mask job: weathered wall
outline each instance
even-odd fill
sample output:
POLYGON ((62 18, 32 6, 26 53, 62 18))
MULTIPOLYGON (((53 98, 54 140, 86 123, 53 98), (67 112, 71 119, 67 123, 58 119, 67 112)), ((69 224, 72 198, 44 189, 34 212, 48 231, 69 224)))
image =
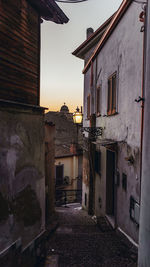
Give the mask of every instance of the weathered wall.
POLYGON ((126 143, 118 144, 117 170, 118 179, 117 194, 117 220, 118 224, 121 228, 123 230, 137 242, 138 242, 138 227, 130 218, 130 199, 131 195, 139 204, 140 198, 140 153, 139 148, 135 148, 131 146, 130 146, 126 143), (122 182, 123 182, 123 174, 127 174, 127 188, 128 189, 124 190, 122 182), (134 162, 133 164, 129 163, 126 159, 131 156, 133 156, 134 162))
POLYGON ((89 175, 90 170, 89 163, 89 158, 88 153, 89 152, 85 151, 83 153, 83 177, 82 192, 82 205, 84 209, 88 210, 89 208, 89 182, 90 176, 89 178, 90 173, 89 175))
POLYGON ((56 135, 55 144, 58 145, 77 143, 77 128, 75 124, 73 122, 73 115, 72 113, 54 112, 51 111, 45 114, 45 118, 46 120, 54 123, 56 128, 56 135))
POLYGON ((132 196, 139 203, 140 189, 140 168, 139 151, 140 147, 141 111, 141 105, 136 103, 134 99, 141 95, 142 73, 143 34, 140 32, 141 24, 138 19, 141 9, 139 6, 133 3, 128 10, 107 42, 101 51, 98 57, 98 67, 101 71, 99 81, 102 85, 101 117, 97 118, 97 125, 104 127, 104 132, 102 138, 107 139, 111 139, 123 143, 118 146, 117 168, 120 176, 120 185, 117 189, 117 225, 137 242, 138 240, 138 229, 136 224, 131 220, 129 211, 130 207, 130 197, 132 196), (117 109, 118 114, 114 116, 106 116, 107 112, 107 91, 108 77, 116 71, 117 73, 117 100, 118 104, 117 109), (122 175, 124 172, 127 176, 127 190, 125 191, 122 187, 122 175), (134 165, 129 166, 126 158, 132 155, 134 159, 134 165))
POLYGON ((106 207, 106 190, 105 192, 106 186, 106 178, 105 180, 106 174, 106 149, 104 147, 100 147, 98 144, 96 148, 98 150, 96 151, 101 151, 101 160, 100 165, 102 166, 101 169, 101 173, 100 175, 96 173, 95 178, 95 214, 96 216, 100 216, 105 215, 106 207))
POLYGON ((4 108, 0 107, 0 122, 1 120, 0 129, 0 175, 0 206, 0 251, 5 249, 19 238, 21 238, 21 242, 24 247, 44 230, 45 226, 45 188, 44 165, 44 124, 43 111, 39 109, 32 110, 14 107, 13 108, 7 107, 4 108))
POLYGON ((46 221, 48 222, 50 218, 53 214, 55 210, 55 142, 54 144, 55 138, 55 126, 52 124, 45 123, 45 181, 46 189, 45 187, 46 195, 46 208, 45 206, 46 214, 46 221))
MULTIPOLYGON (((137 226, 130 218, 129 210, 130 206, 130 196, 133 196, 136 201, 139 202, 140 190, 140 155, 141 111, 141 105, 136 103, 135 99, 141 95, 142 77, 142 66, 143 44, 143 35, 140 31, 142 25, 139 21, 139 15, 141 11, 141 6, 133 2, 103 47, 97 57, 97 74, 94 73, 94 77, 98 77, 97 84, 94 79, 95 87, 101 85, 101 116, 96 118, 96 125, 103 127, 103 134, 101 139, 111 139, 119 142, 116 169, 120 175, 120 186, 117 187, 117 225, 128 234, 136 241, 138 240, 138 230, 137 226), (107 99, 108 77, 115 72, 117 72, 117 113, 113 116, 107 116, 107 99), (123 172, 127 175, 127 190, 125 193, 121 185, 123 172), (129 166, 126 157, 132 155, 134 159, 134 163, 129 166)), ((89 122, 87 119, 87 97, 90 92, 92 96, 91 99, 92 112, 96 112, 95 92, 91 91, 90 84, 90 80, 91 70, 89 69, 85 75, 84 88, 85 88, 84 97, 84 126, 88 126, 89 122)), ((99 198, 98 196, 102 189, 105 190, 101 181, 106 179, 106 175, 104 173, 101 178, 96 177, 96 202, 99 198)), ((100 213, 99 204, 97 201, 96 212, 100 213)), ((96 61, 94 61, 93 71, 96 72, 96 61)), ((102 203, 102 208, 105 201, 104 194, 102 194, 103 198, 102 203)), ((102 157, 106 156, 103 152, 102 157)))
POLYGON ((69 177, 69 185, 67 187, 68 191, 70 189, 75 189, 76 191, 77 187, 78 171, 78 156, 71 156, 69 157, 63 157, 55 159, 55 165, 64 164, 64 177, 67 176, 69 177))
POLYGON ((37 11, 33 9, 27 0, 14 0, 5 1, 1 0, 0 3, 0 50, 1 65, 0 86, 0 98, 2 99, 9 100, 31 104, 39 104, 39 70, 40 47, 39 16, 37 11))

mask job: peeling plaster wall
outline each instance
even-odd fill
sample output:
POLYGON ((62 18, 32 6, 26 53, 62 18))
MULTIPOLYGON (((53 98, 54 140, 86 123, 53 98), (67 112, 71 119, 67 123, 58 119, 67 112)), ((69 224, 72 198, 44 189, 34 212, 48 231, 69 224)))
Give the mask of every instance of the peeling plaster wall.
MULTIPOLYGON (((136 3, 132 3, 101 50, 93 64, 94 76, 94 83, 95 87, 101 85, 101 98, 100 100, 101 106, 100 110, 101 116, 96 118, 96 126, 103 127, 103 135, 97 139, 110 139, 118 142, 118 150, 116 160, 116 171, 118 171, 120 175, 120 184, 117 188, 117 225, 137 242, 138 242, 138 227, 130 218, 129 210, 130 208, 130 196, 133 196, 136 201, 139 202, 140 192, 140 149, 141 127, 141 103, 136 103, 135 99, 141 95, 142 79, 143 46, 143 33, 140 32, 142 24, 139 20, 139 15, 142 10, 140 5, 136 3), (117 74, 117 114, 113 116, 107 116, 107 97, 108 79, 115 71, 117 74), (127 188, 126 193, 122 187, 122 175, 124 172, 127 176, 127 188), (134 162, 131 166, 125 158, 133 156, 134 162), (97 74, 96 71, 96 59, 97 61, 97 74), (96 81, 96 77, 98 77, 97 84, 96 81)), ((101 177, 97 175, 96 176, 95 211, 97 215, 105 213, 105 190, 106 173, 102 173, 101 177), (101 206, 99 203, 99 197, 102 201, 101 206)), ((95 96, 96 92, 90 86, 90 80, 91 70, 89 68, 85 75, 84 86, 84 127, 89 126, 89 120, 87 120, 87 98, 88 94, 91 94, 91 108, 92 112, 95 112, 95 96)), ((102 161, 106 160, 106 154, 102 148, 102 161)), ((105 168, 105 164, 103 161, 102 168, 105 168)))
POLYGON ((46 219, 48 224, 49 222, 49 220, 55 211, 55 164, 55 127, 52 123, 52 125, 45 123, 45 176, 46 194, 46 219))
POLYGON ((1 200, 0 205, 0 251, 4 250, 8 246, 20 238, 23 246, 24 247, 36 237, 45 227, 45 194, 44 159, 44 128, 43 111, 36 111, 20 108, 12 108, 8 107, 6 108, 0 108, 0 155, 0 196, 1 200))
POLYGON ((76 190, 77 188, 78 171, 78 160, 79 156, 71 156, 69 157, 70 156, 66 157, 55 158, 55 167, 59 165, 60 164, 64 165, 64 170, 63 177, 65 177, 65 176, 69 177, 69 185, 66 186, 66 189, 69 190, 69 189, 76 190))
POLYGON ((117 188, 117 208, 116 213, 117 219, 117 225, 137 242, 138 242, 138 226, 131 220, 129 211, 130 207, 130 196, 133 196, 136 201, 139 202, 140 192, 140 144, 141 122, 141 104, 136 104, 135 99, 141 94, 142 76, 143 33, 140 32, 141 24, 138 18, 141 11, 141 7, 133 2, 124 16, 108 40, 98 56, 97 61, 98 67, 101 71, 99 82, 102 86, 101 117, 97 117, 97 126, 100 126, 104 128, 102 139, 111 139, 119 142, 116 166, 118 172, 120 176, 120 184, 117 188), (117 110, 118 114, 112 116, 106 117, 107 113, 107 91, 108 77, 116 71, 117 73, 117 101, 118 105, 117 110), (127 190, 125 191, 122 186, 122 176, 124 172, 127 176, 127 190), (128 157, 133 155, 134 161, 134 165, 129 165, 126 159, 128 157))
POLYGON ((89 161, 88 152, 86 151, 84 151, 83 156, 83 177, 82 192, 82 205, 84 209, 88 210, 89 206, 89 174, 90 170, 89 165, 89 161), (85 200, 86 197, 86 202, 85 200))
POLYGON ((100 147, 98 146, 97 150, 101 151, 101 155, 102 155, 101 159, 101 163, 100 163, 102 167, 101 170, 101 175, 100 175, 96 173, 95 178, 95 215, 99 217, 99 216, 103 216, 105 215, 106 207, 106 178, 105 180, 106 174, 106 149, 104 147, 100 147))

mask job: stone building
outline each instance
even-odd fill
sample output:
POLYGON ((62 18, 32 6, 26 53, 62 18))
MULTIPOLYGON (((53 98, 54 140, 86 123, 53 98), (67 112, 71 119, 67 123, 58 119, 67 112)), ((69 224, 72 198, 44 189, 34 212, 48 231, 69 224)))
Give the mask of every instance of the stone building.
POLYGON ((0 1, 0 59, 1 57, 0 66, 1 70, 0 81, 0 234, 0 266, 33 266, 35 262, 36 256, 41 256, 41 242, 46 232, 45 227, 45 147, 44 124, 44 108, 40 107, 40 90, 39 86, 40 82, 40 23, 44 19, 58 23, 65 23, 69 20, 53 0, 14 0, 9 1, 0 1))
POLYGON ((83 155, 83 207, 96 216, 105 216, 114 228, 118 229, 138 243, 140 196, 141 164, 143 107, 141 108, 142 99, 143 53, 143 36, 141 19, 143 11, 140 5, 132 1, 124 0, 115 14, 72 53, 74 55, 85 60, 84 75, 84 110, 83 125, 88 131, 84 131, 84 137, 85 149, 83 155), (102 32, 96 46, 92 44, 95 38, 97 32, 102 32))

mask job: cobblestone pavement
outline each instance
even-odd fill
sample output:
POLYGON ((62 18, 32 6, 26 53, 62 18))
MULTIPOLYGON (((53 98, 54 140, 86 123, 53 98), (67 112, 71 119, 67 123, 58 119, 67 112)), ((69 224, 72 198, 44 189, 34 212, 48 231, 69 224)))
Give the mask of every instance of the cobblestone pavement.
POLYGON ((94 266, 101 267, 136 267, 137 256, 136 249, 123 237, 119 235, 107 225, 104 221, 100 221, 100 227, 97 226, 94 221, 80 206, 76 204, 77 205, 70 205, 67 207, 61 207, 56 209, 58 215, 59 221, 59 226, 56 231, 51 237, 48 243, 48 252, 45 267, 78 267, 90 267, 94 266))

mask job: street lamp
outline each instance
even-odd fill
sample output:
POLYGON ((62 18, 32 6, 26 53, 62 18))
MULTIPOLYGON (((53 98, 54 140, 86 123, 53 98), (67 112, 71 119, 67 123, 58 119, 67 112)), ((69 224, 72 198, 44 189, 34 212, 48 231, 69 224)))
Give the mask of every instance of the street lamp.
MULTIPOLYGON (((79 109, 77 105, 76 111, 73 113, 73 122, 76 124, 77 128, 77 144, 78 146, 78 141, 79 127, 78 129, 79 125, 83 124, 82 123, 82 120, 83 116, 82 112, 81 113, 79 109)), ((82 108, 80 109, 82 110, 82 108)))
POLYGON ((83 123, 82 122, 82 118, 83 116, 82 111, 81 113, 78 107, 77 107, 75 112, 73 114, 73 122, 78 125, 79 124, 83 123))

